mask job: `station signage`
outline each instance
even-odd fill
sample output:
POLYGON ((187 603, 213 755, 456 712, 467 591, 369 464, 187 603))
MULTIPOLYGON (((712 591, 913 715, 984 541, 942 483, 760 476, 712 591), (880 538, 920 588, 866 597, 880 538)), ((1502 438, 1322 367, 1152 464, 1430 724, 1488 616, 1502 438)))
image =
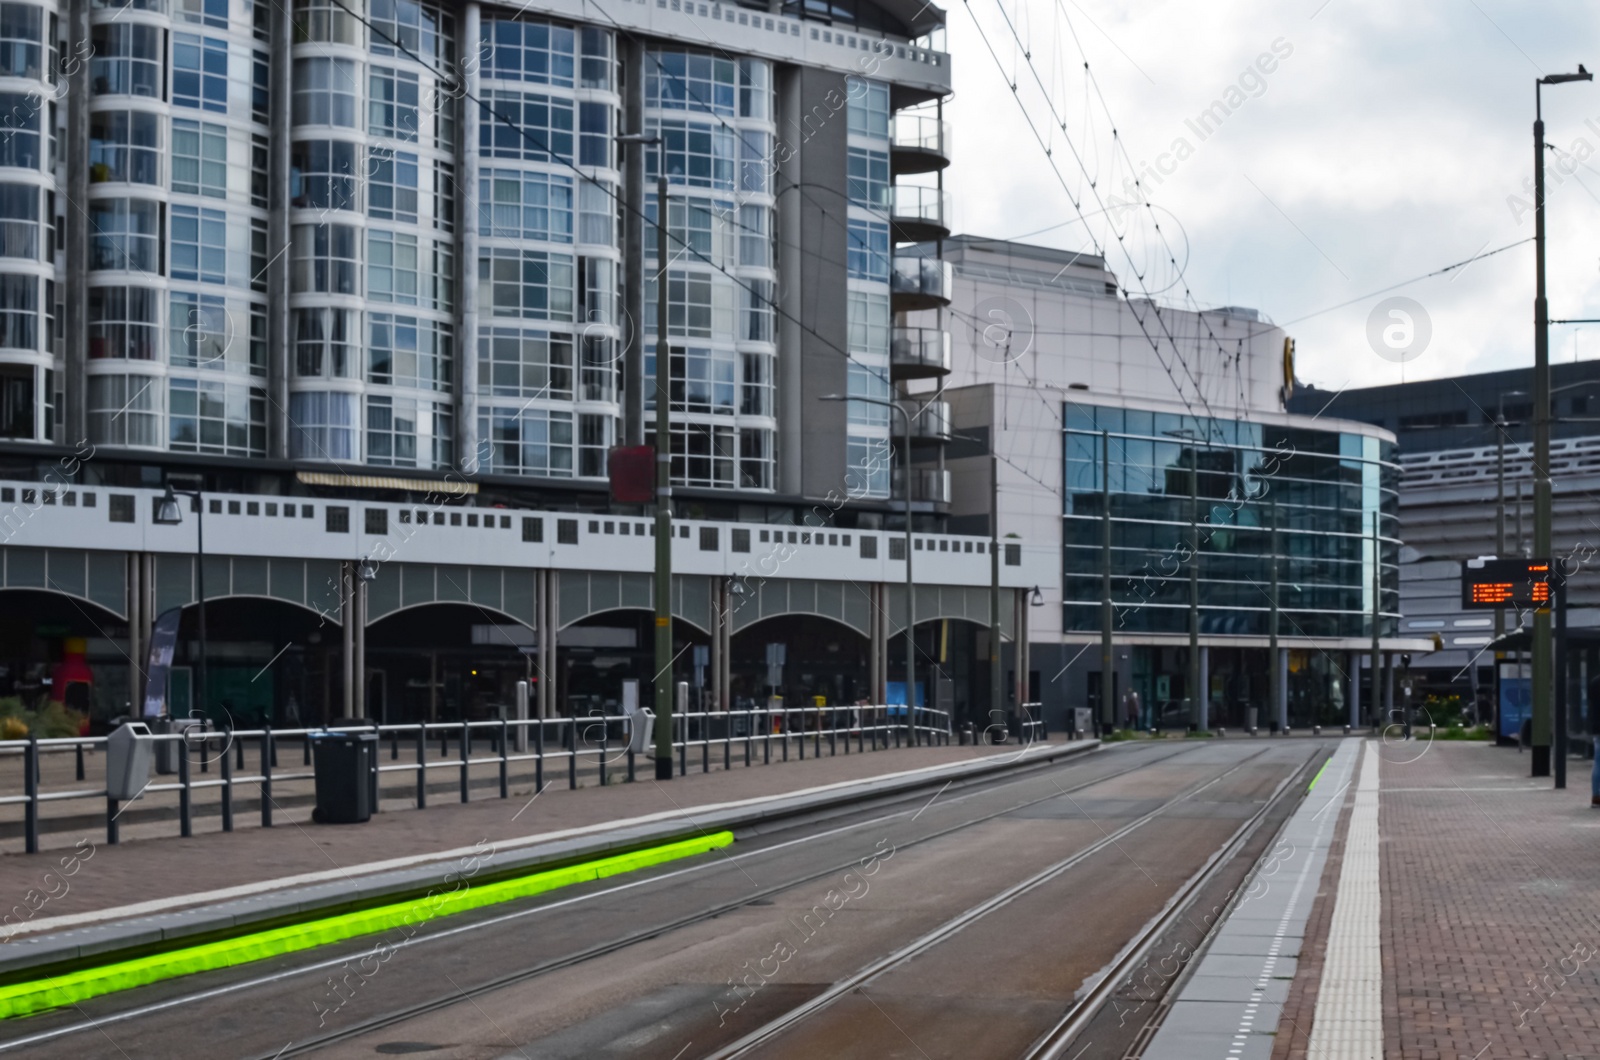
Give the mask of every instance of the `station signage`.
POLYGON ((1462 610, 1545 609, 1550 606, 1552 597, 1550 577, 1552 566, 1548 559, 1483 559, 1463 560, 1461 578, 1462 610))

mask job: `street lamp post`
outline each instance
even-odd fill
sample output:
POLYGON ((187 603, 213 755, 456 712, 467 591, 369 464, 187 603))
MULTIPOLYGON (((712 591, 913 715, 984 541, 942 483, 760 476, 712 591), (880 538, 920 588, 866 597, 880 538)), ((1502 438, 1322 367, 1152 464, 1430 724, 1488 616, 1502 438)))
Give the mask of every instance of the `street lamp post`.
POLYGON ((194 498, 197 515, 196 575, 197 607, 198 655, 196 665, 193 706, 204 713, 206 703, 207 669, 207 629, 203 559, 204 553, 204 534, 203 530, 205 506, 201 489, 185 490, 175 488, 169 483, 157 507, 154 522, 159 525, 179 525, 182 521, 182 511, 177 496, 194 498))
POLYGON ((1190 698, 1191 722, 1199 732, 1209 731, 1208 704, 1201 688, 1201 670, 1199 652, 1199 601, 1198 564, 1199 542, 1197 477, 1200 435, 1196 431, 1185 428, 1164 433, 1190 442, 1189 494, 1190 552, 1188 567, 1189 619, 1188 693, 1190 698))
POLYGON ((915 693, 914 588, 912 554, 913 549, 911 451, 911 414, 898 403, 884 399, 836 394, 821 395, 820 400, 832 402, 858 401, 891 409, 902 417, 906 462, 903 489, 903 500, 905 520, 904 537, 905 567, 905 618, 904 639, 906 674, 906 725, 909 746, 915 744, 915 730, 913 716, 915 693))
POLYGON ((671 780, 673 772, 672 753, 672 650, 671 599, 672 543, 673 529, 669 400, 670 388, 670 346, 668 338, 668 304, 669 286, 667 273, 668 203, 668 184, 664 163, 657 184, 658 321, 655 366, 655 426, 656 484, 654 601, 655 605, 654 676, 656 767, 656 780, 671 780))
MULTIPOLYGON (((1536 118, 1534 124, 1534 175, 1536 276, 1533 396, 1534 556, 1548 559, 1551 551, 1552 487, 1549 473, 1551 396, 1545 254, 1544 133, 1541 90, 1544 85, 1593 80, 1593 76, 1581 65, 1576 73, 1546 75, 1536 79, 1536 118)), ((1552 631, 1550 610, 1538 609, 1533 614, 1532 735, 1532 776, 1544 776, 1550 773, 1552 657, 1552 631)))

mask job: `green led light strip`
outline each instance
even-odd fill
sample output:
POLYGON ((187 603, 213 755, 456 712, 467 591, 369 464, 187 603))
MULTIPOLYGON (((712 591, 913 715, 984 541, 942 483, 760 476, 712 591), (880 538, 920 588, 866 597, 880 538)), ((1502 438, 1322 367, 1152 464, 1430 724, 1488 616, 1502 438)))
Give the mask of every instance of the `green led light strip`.
POLYGON ((733 842, 733 833, 725 831, 512 879, 474 886, 463 878, 454 890, 401 902, 73 972, 31 982, 0 987, 0 1018, 10 1018, 74 1004, 91 998, 190 974, 243 964, 395 928, 405 928, 434 919, 616 875, 726 847, 733 842))
POLYGON ((1310 793, 1316 786, 1326 768, 1331 761, 1331 755, 1319 769, 1317 773, 1313 778, 1308 787, 1306 792, 1310 793))

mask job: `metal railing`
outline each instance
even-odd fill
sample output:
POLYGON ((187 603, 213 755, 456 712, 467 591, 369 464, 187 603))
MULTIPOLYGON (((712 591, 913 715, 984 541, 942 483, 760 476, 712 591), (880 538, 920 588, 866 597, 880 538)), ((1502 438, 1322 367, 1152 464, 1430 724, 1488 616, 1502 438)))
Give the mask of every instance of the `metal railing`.
MULTIPOLYGON (((635 715, 594 714, 572 717, 273 729, 203 730, 199 727, 147 737, 158 746, 172 743, 173 781, 149 782, 136 797, 175 794, 180 836, 192 836, 196 793, 216 790, 222 832, 235 830, 235 788, 248 784, 258 788, 260 825, 271 828, 284 806, 273 794, 274 785, 313 780, 312 739, 327 732, 369 732, 378 736, 373 759, 374 813, 381 797, 410 797, 418 810, 428 806, 430 770, 455 770, 457 783, 442 789, 470 802, 474 767, 480 768, 479 786, 497 785, 500 799, 510 798, 513 766, 526 781, 530 767, 535 796, 564 771, 569 790, 580 787, 580 774, 606 787, 618 778, 635 781, 637 756, 653 759, 653 746, 637 754, 633 749, 635 715), (300 769, 279 767, 280 751, 292 755, 298 743, 300 769), (384 777, 407 775, 415 782, 382 791, 384 777), (494 766, 494 779, 482 776, 494 766)), ((952 741, 949 714, 917 707, 908 727, 903 705, 806 707, 673 713, 673 744, 680 777, 689 771, 691 756, 698 755, 701 772, 710 772, 713 752, 720 749, 722 769, 731 769, 736 752, 745 765, 797 758, 832 756, 913 745, 946 746, 952 741)), ((40 850, 41 806, 78 800, 103 800, 106 841, 116 845, 126 805, 110 797, 103 774, 107 737, 0 740, 0 760, 19 758, 23 771, 23 793, 0 795, 0 807, 22 806, 24 850, 30 854, 40 850), (44 789, 43 761, 69 749, 74 754, 74 784, 44 789), (100 752, 102 775, 98 787, 86 787, 86 753, 100 752)))

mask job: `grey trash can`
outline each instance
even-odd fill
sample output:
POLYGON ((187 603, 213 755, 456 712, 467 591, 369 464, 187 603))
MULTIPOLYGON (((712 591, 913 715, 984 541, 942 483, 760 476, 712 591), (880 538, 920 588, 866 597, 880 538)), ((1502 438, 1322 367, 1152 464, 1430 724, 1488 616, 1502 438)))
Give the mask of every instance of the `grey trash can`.
POLYGON ((654 727, 654 712, 646 708, 641 708, 630 715, 630 732, 628 750, 636 755, 653 753, 654 727))
POLYGON ((149 782, 155 741, 148 727, 142 722, 128 722, 115 729, 107 738, 106 769, 108 798, 119 801, 131 800, 139 796, 149 782))
POLYGON ((377 749, 377 735, 370 732, 327 731, 310 734, 315 782, 315 804, 312 817, 315 823, 361 823, 369 820, 373 810, 373 775, 377 749))
MULTIPOLYGON (((174 740, 153 740, 155 748, 155 769, 158 774, 169 775, 178 773, 178 757, 186 751, 186 743, 174 740)), ((192 733, 197 738, 208 726, 208 719, 200 718, 161 719, 155 723, 154 733, 160 735, 192 733)))

